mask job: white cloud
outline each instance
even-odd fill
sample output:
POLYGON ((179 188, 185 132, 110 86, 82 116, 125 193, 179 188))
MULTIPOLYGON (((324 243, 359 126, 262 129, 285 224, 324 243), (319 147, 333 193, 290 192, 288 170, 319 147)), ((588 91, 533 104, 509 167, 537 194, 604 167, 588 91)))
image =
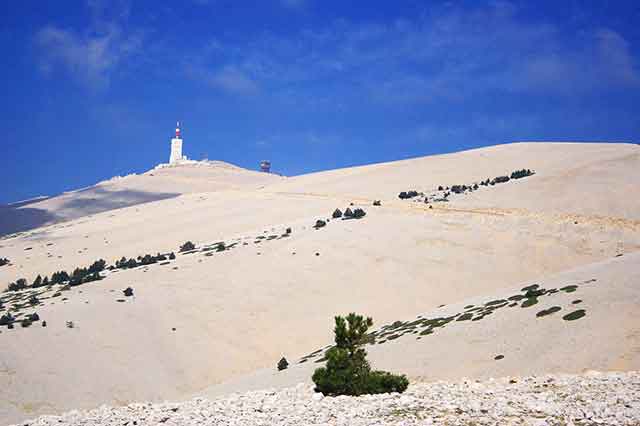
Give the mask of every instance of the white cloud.
POLYGON ((228 65, 216 71, 207 73, 207 80, 210 85, 229 93, 248 95, 246 94, 254 94, 258 92, 258 87, 254 80, 253 80, 240 70, 234 66, 228 65))
MULTIPOLYGON (((88 6, 93 16, 93 20, 87 31, 79 32, 52 25, 47 25, 36 32, 34 40, 39 53, 40 67, 45 74, 49 74, 61 68, 90 89, 97 90, 108 86, 112 74, 122 62, 126 58, 138 52, 142 45, 142 38, 139 33, 129 34, 124 32, 123 27, 115 21, 102 19, 102 14, 105 6, 101 0, 89 0, 88 6)), ((126 3, 121 3, 125 6, 118 11, 119 18, 126 19, 129 10, 126 3)))
POLYGON ((241 42, 215 39, 216 50, 208 55, 240 73, 251 76, 252 85, 275 88, 271 93, 296 91, 302 98, 313 85, 342 90, 341 95, 361 99, 365 95, 378 102, 403 103, 429 103, 439 101, 462 101, 470 97, 495 93, 514 93, 563 95, 606 91, 613 87, 637 87, 640 76, 627 42, 620 34, 608 29, 585 28, 579 33, 569 33, 549 22, 533 22, 519 15, 520 11, 513 3, 503 1, 480 7, 463 8, 453 5, 432 8, 422 16, 385 23, 353 23, 340 19, 325 27, 306 29, 287 38, 271 33, 262 33, 259 38, 241 42))

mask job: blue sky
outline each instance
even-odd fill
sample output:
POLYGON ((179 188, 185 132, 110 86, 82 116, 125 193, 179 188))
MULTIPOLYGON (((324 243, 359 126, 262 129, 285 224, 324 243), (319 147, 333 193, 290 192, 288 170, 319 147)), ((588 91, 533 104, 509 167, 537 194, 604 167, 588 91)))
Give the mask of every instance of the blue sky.
POLYGON ((169 142, 176 119, 184 122, 185 153, 192 158, 220 159, 255 169, 261 159, 270 159, 275 170, 291 175, 318 170, 432 154, 519 140, 621 141, 640 142, 640 5, 637 1, 435 2, 410 0, 353 2, 326 0, 185 0, 178 2, 131 0, 96 0, 49 2, 26 0, 0 4, 0 42, 5 59, 0 72, 3 98, 0 114, 3 136, 0 203, 79 188, 116 175, 144 171, 169 158, 169 142))

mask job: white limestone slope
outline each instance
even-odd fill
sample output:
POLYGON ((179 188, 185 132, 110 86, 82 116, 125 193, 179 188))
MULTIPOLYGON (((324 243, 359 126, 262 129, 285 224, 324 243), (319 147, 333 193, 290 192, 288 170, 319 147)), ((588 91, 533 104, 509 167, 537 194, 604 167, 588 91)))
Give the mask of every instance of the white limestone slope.
POLYGON ((164 188, 177 196, 107 211, 81 217, 0 240, 0 257, 9 257, 11 265, 0 267, 0 283, 87 265, 100 257, 111 263, 120 258, 175 250, 188 239, 200 246, 221 241, 239 243, 230 251, 181 255, 170 264, 117 272, 101 281, 70 289, 34 308, 47 325, 0 331, 0 419, 14 421, 44 413, 138 401, 182 398, 220 383, 239 383, 236 389, 274 384, 292 374, 308 377, 312 364, 304 364, 278 376, 260 376, 256 371, 266 368, 269 375, 281 355, 293 360, 331 341, 332 316, 354 311, 372 315, 379 326, 456 305, 503 295, 533 280, 556 286, 555 274, 604 261, 598 286, 593 286, 588 316, 568 325, 554 316, 537 321, 533 308, 502 310, 475 324, 460 323, 418 341, 404 336, 369 350, 375 366, 407 372, 412 378, 457 378, 465 375, 538 373, 548 371, 580 371, 585 368, 638 369, 638 335, 630 308, 637 300, 637 265, 632 254, 640 248, 640 203, 630 195, 637 186, 640 147, 627 144, 539 144, 506 145, 452 154, 312 174, 287 179, 234 169, 163 169, 109 184, 148 191, 164 188), (429 191, 440 185, 467 184, 523 168, 535 169, 536 175, 455 197, 448 203, 428 205, 397 199, 398 192, 411 189, 429 191), (317 218, 329 218, 335 207, 345 208, 352 202, 368 212, 362 221, 330 221, 324 229, 311 229, 317 218), (600 348, 585 345, 578 356, 568 356, 570 350, 596 336, 614 347, 604 358, 600 348), (497 350, 513 349, 509 341, 529 349, 507 354, 500 363, 492 359, 497 350), (536 344, 555 343, 546 355, 531 350, 523 335, 536 344), (290 226, 292 236, 256 243, 258 236, 280 235, 290 226), (118 302, 127 286, 134 287, 135 297, 118 302), (373 199, 382 199, 382 207, 370 206, 373 199), (611 330, 610 315, 619 329, 611 330), (75 327, 68 330, 66 321, 74 321, 75 327))
POLYGON ((116 177, 79 190, 66 192, 60 195, 51 197, 42 197, 0 207, 0 235, 23 231, 107 211, 145 203, 173 198, 185 194, 243 189, 255 189, 267 183, 282 180, 280 176, 252 171, 219 161, 190 161, 183 164, 153 169, 140 175, 133 174, 122 177, 116 177))

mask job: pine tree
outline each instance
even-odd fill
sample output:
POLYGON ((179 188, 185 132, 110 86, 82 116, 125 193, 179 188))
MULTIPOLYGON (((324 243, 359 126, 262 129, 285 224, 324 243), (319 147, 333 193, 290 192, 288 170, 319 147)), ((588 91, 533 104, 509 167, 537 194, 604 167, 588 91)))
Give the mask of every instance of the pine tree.
POLYGON ((32 284, 32 287, 37 288, 42 286, 42 277, 39 275, 38 275, 32 284))
POLYGON ((312 379, 316 385, 316 391, 331 395, 355 395, 394 392, 403 392, 408 387, 408 381, 404 375, 400 376, 381 371, 372 371, 366 357, 366 352, 362 347, 366 342, 367 331, 373 324, 373 320, 351 312, 346 318, 339 316, 335 317, 335 345, 326 351, 325 356, 327 360, 326 367, 322 367, 315 370, 312 379))
POLYGON ((289 364, 285 357, 282 357, 278 363, 277 365, 277 369, 280 371, 287 369, 289 364))

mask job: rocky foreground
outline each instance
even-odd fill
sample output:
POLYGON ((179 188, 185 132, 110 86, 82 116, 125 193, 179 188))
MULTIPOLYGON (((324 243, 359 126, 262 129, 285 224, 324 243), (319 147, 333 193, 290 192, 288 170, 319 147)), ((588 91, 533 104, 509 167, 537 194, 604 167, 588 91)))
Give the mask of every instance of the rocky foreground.
POLYGON ((260 391, 236 394, 213 400, 198 398, 179 403, 138 403, 120 407, 102 407, 86 412, 72 411, 59 416, 44 416, 20 425, 140 425, 321 425, 536 425, 640 425, 640 372, 614 373, 591 372, 584 375, 554 375, 535 377, 491 379, 484 381, 441 382, 412 384, 404 394, 387 394, 356 397, 326 397, 313 391, 312 387, 304 384, 278 391, 260 391))

